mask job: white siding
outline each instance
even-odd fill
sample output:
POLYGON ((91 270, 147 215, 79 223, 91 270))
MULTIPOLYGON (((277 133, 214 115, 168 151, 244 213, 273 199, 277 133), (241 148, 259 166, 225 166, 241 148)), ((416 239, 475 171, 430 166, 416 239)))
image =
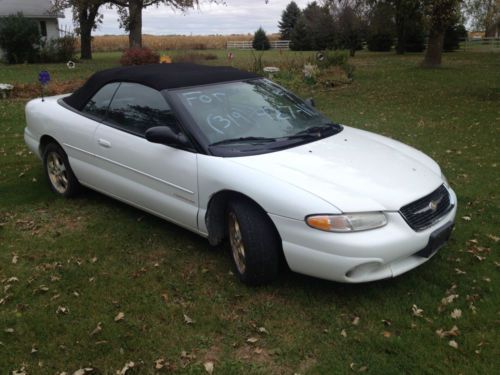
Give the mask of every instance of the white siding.
POLYGON ((51 39, 58 38, 59 36, 59 31, 58 20, 56 19, 47 19, 43 21, 47 22, 46 23, 47 33, 47 39, 51 39))

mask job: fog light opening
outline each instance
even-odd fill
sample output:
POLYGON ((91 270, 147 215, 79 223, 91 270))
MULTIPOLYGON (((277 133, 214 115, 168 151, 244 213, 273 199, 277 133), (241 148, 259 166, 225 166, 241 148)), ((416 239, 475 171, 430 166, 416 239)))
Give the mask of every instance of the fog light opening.
POLYGON ((369 274, 375 272, 380 269, 381 265, 381 263, 377 262, 368 262, 370 263, 365 263, 357 266, 348 271, 345 275, 348 278, 360 278, 369 274))

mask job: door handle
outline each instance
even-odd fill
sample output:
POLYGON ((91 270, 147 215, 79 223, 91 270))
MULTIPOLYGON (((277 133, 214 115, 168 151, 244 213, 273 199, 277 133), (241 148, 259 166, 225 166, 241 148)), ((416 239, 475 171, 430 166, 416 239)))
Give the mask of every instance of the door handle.
POLYGON ((102 138, 98 139, 98 144, 103 147, 107 148, 111 148, 111 143, 108 141, 104 139, 100 139, 102 138))

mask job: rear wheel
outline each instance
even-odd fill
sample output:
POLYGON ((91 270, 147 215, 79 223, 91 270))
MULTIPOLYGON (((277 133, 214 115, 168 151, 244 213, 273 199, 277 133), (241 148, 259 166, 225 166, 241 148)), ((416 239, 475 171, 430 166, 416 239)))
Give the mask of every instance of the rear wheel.
POLYGON ((280 241, 273 224, 267 214, 254 204, 244 200, 238 200, 230 203, 228 208, 227 219, 229 242, 235 269, 241 281, 250 285, 256 285, 268 283, 275 279, 278 274, 280 258, 280 241))
POLYGON ((80 189, 80 185, 71 168, 66 154, 62 148, 56 143, 50 143, 45 148, 43 155, 44 168, 51 190, 57 194, 66 197, 71 197, 77 194, 80 189))

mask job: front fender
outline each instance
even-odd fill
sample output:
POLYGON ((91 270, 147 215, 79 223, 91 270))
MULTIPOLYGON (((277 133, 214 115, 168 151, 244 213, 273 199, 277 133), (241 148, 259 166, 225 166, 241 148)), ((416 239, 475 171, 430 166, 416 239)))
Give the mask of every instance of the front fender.
POLYGON ((245 195, 257 203, 268 213, 302 221, 307 215, 315 213, 328 213, 335 214, 341 212, 338 208, 321 198, 311 193, 272 176, 237 163, 231 162, 231 158, 226 158, 204 155, 198 155, 198 170, 199 204, 200 210, 198 218, 199 230, 204 233, 208 233, 205 217, 210 199, 219 192, 229 190, 245 195))

